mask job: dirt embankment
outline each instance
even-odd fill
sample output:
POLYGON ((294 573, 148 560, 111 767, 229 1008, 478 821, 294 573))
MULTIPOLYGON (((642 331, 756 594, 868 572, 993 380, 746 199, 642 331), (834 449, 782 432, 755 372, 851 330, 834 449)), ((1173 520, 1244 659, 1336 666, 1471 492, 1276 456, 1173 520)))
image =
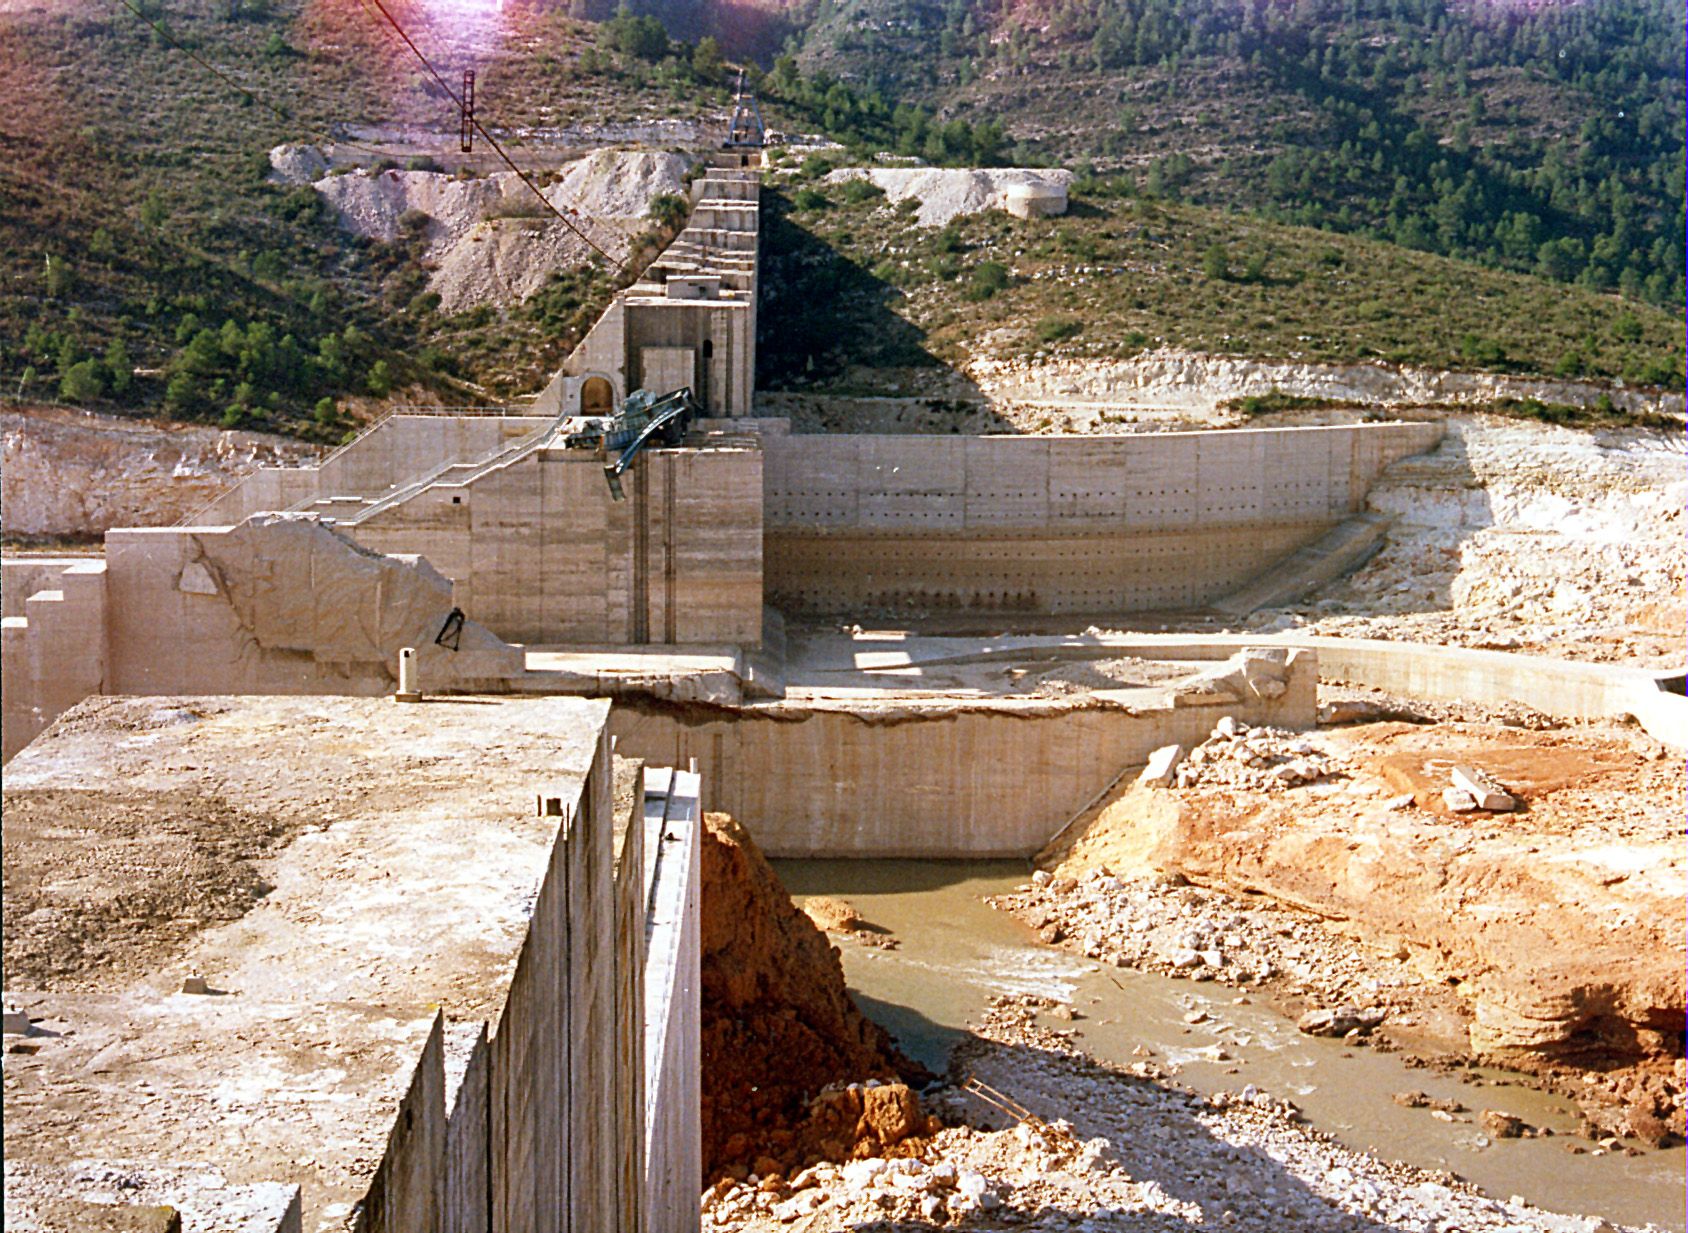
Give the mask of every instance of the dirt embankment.
POLYGON ((897 1052, 888 1033, 862 1015, 847 992, 837 950, 793 902, 748 834, 726 814, 709 814, 702 852, 702 1131, 705 1180, 731 1174, 790 1172, 819 1160, 881 1154, 927 1132, 926 1122, 910 1089, 896 1079, 923 1079, 920 1068, 897 1052))
POLYGON ((25 408, 0 411, 0 429, 3 433, 3 531, 8 540, 95 540, 112 527, 170 525, 205 505, 260 466, 296 466, 316 458, 317 448, 295 441, 263 434, 98 415, 59 408, 25 408))
POLYGON ((1684 938, 1681 904, 1688 881, 1681 849, 1682 764, 1625 732, 1530 732, 1471 724, 1376 724, 1319 734, 1317 780, 1299 786, 1251 784, 1258 760, 1251 734, 1207 742, 1189 771, 1170 787, 1133 787, 1100 812, 1057 859, 1057 877, 1043 876, 1010 906, 1092 954, 1188 977, 1268 987, 1291 1009, 1382 1011, 1386 1030, 1409 1047, 1427 1043, 1539 1075, 1578 1098, 1593 1127, 1657 1142, 1684 1132, 1684 938), (1514 813, 1451 812, 1441 795, 1454 765, 1473 765, 1505 784, 1521 804, 1514 813), (1263 903, 1293 910, 1299 921, 1259 911, 1263 903), (1187 892, 1165 881, 1168 875, 1198 883, 1187 892))

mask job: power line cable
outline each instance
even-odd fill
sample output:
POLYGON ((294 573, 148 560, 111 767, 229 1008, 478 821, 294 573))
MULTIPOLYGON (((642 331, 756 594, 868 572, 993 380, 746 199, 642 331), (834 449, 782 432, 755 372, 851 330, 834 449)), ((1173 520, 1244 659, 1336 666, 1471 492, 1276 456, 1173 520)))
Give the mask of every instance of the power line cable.
MULTIPOLYGON (((477 115, 470 113, 469 119, 472 126, 519 179, 543 204, 547 210, 565 224, 570 230, 619 271, 625 271, 625 263, 613 257, 552 203, 523 169, 519 167, 482 123, 477 115)), ((441 90, 462 112, 466 110, 464 102, 450 86, 381 0, 362 0, 366 8, 373 8, 391 27, 423 66, 441 90)))
MULTIPOLYGON (((146 12, 131 0, 113 0, 150 27, 173 48, 185 54, 198 65, 252 102, 268 110, 290 125, 297 123, 297 117, 251 88, 242 84, 226 72, 177 39, 168 26, 148 16, 146 12)), ((340 141, 328 133, 328 140, 333 144, 342 144, 384 157, 386 153, 374 147, 350 140, 340 141)))
MULTIPOLYGON (((168 27, 150 17, 132 0, 113 0, 150 27, 173 48, 182 52, 202 68, 254 103, 263 107, 291 125, 297 120, 290 112, 246 86, 178 40, 168 27)), ((625 272, 625 264, 611 255, 570 218, 555 206, 524 170, 517 164, 473 113, 468 117, 474 129, 551 213, 594 251, 619 271, 625 272)), ((367 8, 372 7, 392 28, 410 51, 421 63, 445 95, 462 111, 466 110, 464 102, 450 87, 414 41, 380 0, 363 0, 367 8)), ((387 152, 353 140, 341 140, 328 133, 329 142, 353 147, 381 157, 389 157, 387 152)))

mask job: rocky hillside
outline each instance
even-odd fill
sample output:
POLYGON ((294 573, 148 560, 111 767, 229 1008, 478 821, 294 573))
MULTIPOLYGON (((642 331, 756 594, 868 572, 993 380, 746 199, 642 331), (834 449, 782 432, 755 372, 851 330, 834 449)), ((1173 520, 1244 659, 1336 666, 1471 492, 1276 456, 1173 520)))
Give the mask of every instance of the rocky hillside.
POLYGON ((702 1117, 705 1179, 710 1181, 730 1171, 791 1171, 817 1153, 840 1156, 866 1137, 874 1140, 868 1151, 925 1129, 906 1087, 893 1083, 881 1096, 834 1093, 811 1105, 826 1087, 916 1075, 919 1069, 896 1051, 887 1033, 862 1015, 846 991, 837 949, 793 903, 750 836, 727 815, 709 814, 702 850, 702 1117))
MULTIPOLYGON (((579 245, 543 235, 544 205, 513 193, 483 140, 468 158, 458 152, 458 115, 451 102, 365 9, 277 0, 189 0, 137 14, 91 0, 0 9, 0 56, 16 94, 0 130, 0 397, 283 431, 334 442, 354 424, 345 403, 410 387, 426 402, 476 402, 534 387, 538 336, 565 350, 612 291, 610 272, 584 263, 579 245), (444 251, 466 226, 429 215, 416 236, 398 225, 408 203, 379 226, 340 227, 344 211, 295 175, 274 175, 269 152, 281 146, 331 148, 335 166, 420 176, 448 173, 501 202, 474 257, 444 251)), ((568 165, 599 145, 668 144, 689 124, 690 139, 722 118, 726 72, 718 57, 693 66, 688 48, 649 61, 619 47, 612 33, 549 11, 511 6, 493 23, 430 23, 423 9, 402 18, 448 79, 476 67, 478 117, 561 202, 589 212, 595 193, 641 191, 637 208, 610 201, 601 244, 620 257, 650 200, 673 185, 670 169, 623 185, 579 184, 602 169, 568 165)))
POLYGON ((1683 303, 1683 34, 1680 9, 1665 0, 1591 0, 1587 3, 1510 6, 1435 0, 1311 0, 1291 6, 1203 0, 845 0, 817 7, 796 62, 773 76, 793 95, 800 67, 845 126, 864 135, 889 128, 900 152, 941 158, 953 142, 950 123, 1001 123, 1007 157, 1122 170, 1146 194, 1263 211, 1270 217, 1317 225, 1670 305, 1683 303), (879 117, 874 99, 925 105, 930 113, 879 117), (850 98, 832 96, 831 80, 847 82, 850 98))
POLYGON ((1655 307, 1371 240, 1129 193, 1116 182, 1077 180, 1068 217, 1023 222, 991 208, 974 171, 873 171, 867 180, 822 158, 782 163, 777 191, 766 193, 759 382, 762 388, 977 398, 984 365, 1099 367, 1165 348, 1212 358, 1311 364, 1378 362, 1419 368, 1578 379, 1671 390, 1683 388, 1680 316, 1655 307))
POLYGON ((293 466, 308 463, 317 451, 307 445, 271 435, 103 416, 54 408, 22 408, 0 412, 0 432, 3 436, 3 533, 7 543, 95 541, 111 526, 166 526, 201 508, 259 466, 293 466))

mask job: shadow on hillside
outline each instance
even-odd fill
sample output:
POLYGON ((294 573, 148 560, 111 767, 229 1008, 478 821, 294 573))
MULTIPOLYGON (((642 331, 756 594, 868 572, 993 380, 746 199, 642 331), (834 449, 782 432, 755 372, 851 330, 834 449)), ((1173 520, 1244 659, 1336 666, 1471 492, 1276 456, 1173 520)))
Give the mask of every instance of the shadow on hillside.
POLYGON ((817 416, 826 429, 970 434, 1018 431, 1010 421, 987 408, 982 392, 971 380, 930 352, 925 331, 891 309, 903 292, 823 240, 794 217, 790 199, 771 187, 762 193, 760 290, 756 387, 833 404, 835 414, 817 416), (867 414, 863 406, 851 407, 850 399, 906 399, 910 405, 894 410, 883 408, 872 423, 851 423, 852 411, 867 414), (871 389, 845 392, 837 386, 851 368, 881 370, 888 379, 871 389), (907 382, 891 375, 896 369, 910 374, 907 382))
MULTIPOLYGON (((1023 1045, 998 1045, 965 1036, 950 1077, 955 1081, 974 1074, 1046 1122, 1066 1121, 1075 1140, 1108 1139, 1109 1154, 1125 1176, 1158 1192, 1162 1199, 1190 1205, 1190 1215, 1167 1211, 1121 1210, 1113 1218, 1137 1233, 1184 1233, 1222 1220, 1238 1227, 1341 1231, 1345 1233, 1395 1233, 1399 1226, 1352 1213, 1328 1201, 1262 1146, 1231 1143, 1204 1124, 1214 1113, 1203 1097, 1189 1096, 1155 1080, 1137 1078, 1080 1056, 1023 1045)), ((1081 1184, 1073 1188, 1070 1202, 1049 1202, 1017 1218, 1043 1228, 1049 1222, 1107 1222, 1114 1209, 1081 1184)), ((858 1233, 912 1233, 916 1230, 957 1227, 953 1222, 889 1218, 845 1225, 858 1233)), ((1012 1124, 1009 1116, 975 1098, 968 1101, 968 1121, 983 1128, 1002 1129, 1012 1124)), ((882 1023, 886 1007, 876 1002, 868 1012, 882 1023)))

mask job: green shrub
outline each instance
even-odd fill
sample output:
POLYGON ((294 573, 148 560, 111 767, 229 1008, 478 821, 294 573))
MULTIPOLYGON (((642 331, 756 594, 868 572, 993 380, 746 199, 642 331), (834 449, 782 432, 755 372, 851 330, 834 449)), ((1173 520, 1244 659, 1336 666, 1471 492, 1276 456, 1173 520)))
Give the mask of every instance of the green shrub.
POLYGON ((1497 341, 1468 332, 1462 337, 1459 350, 1462 358, 1484 367, 1497 367, 1505 365, 1508 357, 1505 348, 1497 341))
POLYGON ((1273 387, 1266 394, 1245 396, 1226 400, 1220 405, 1225 409, 1239 411, 1248 416, 1264 415, 1275 412, 1322 409, 1342 405, 1339 401, 1327 398, 1291 395, 1273 387))
POLYGON ((794 209, 801 211, 811 211, 827 208, 830 204, 828 198, 820 191, 811 187, 804 187, 791 196, 794 209))
POLYGON ((65 372, 61 380, 59 394, 64 401, 77 403, 96 400, 105 394, 105 380, 101 366, 94 360, 82 360, 70 366, 65 372))
POLYGON ((119 337, 112 340, 105 353, 104 364, 114 393, 120 395, 126 393, 132 384, 133 376, 133 364, 123 339, 119 337))
POLYGON ((819 154, 814 154, 805 158, 799 169, 799 175, 805 179, 814 180, 820 179, 837 169, 837 163, 833 160, 819 154))
POLYGON ((677 230, 683 227, 689 214, 689 207, 687 199, 677 194, 665 193, 657 196, 651 200, 648 212, 652 220, 659 226, 669 230, 677 230))
POLYGON ((1050 344, 1069 339, 1080 333, 1083 327, 1079 320, 1068 316, 1052 315, 1040 319, 1036 324, 1034 332, 1039 342, 1050 344))
POLYGON ((1214 280, 1230 280, 1231 274, 1228 248, 1220 243, 1214 243, 1204 252, 1202 267, 1205 276, 1214 280))
POLYGON ((980 302, 988 300, 1007 288, 1009 281, 1009 271, 1003 264, 993 261, 987 261, 974 268, 964 295, 967 300, 974 302, 980 302))
POLYGON ((885 191, 867 179, 853 179, 846 182, 840 190, 840 195, 847 204, 859 204, 872 200, 885 198, 885 191))

